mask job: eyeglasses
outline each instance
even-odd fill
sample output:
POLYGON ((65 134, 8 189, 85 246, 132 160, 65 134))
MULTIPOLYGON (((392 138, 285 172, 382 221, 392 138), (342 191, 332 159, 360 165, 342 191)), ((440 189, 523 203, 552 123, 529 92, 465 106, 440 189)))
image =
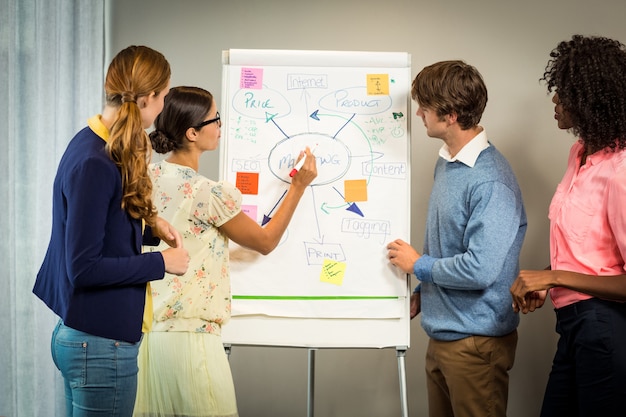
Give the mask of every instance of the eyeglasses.
POLYGON ((215 118, 204 121, 198 125, 194 126, 191 126, 195 129, 198 130, 205 126, 216 122, 218 123, 218 127, 221 127, 221 121, 219 112, 217 112, 215 118))

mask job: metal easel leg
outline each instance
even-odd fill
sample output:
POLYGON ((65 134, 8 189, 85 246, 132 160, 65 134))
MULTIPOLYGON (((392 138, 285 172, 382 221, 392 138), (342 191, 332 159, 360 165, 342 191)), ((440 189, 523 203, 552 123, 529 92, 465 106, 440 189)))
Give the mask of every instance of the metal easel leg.
POLYGON ((405 365, 406 347, 397 347, 396 350, 398 365, 399 381, 401 405, 402 417, 408 417, 408 401, 406 381, 406 370, 405 365))
POLYGON ((314 417, 314 399, 315 367, 315 357, 316 349, 310 348, 308 351, 308 381, 307 410, 307 417, 314 417))

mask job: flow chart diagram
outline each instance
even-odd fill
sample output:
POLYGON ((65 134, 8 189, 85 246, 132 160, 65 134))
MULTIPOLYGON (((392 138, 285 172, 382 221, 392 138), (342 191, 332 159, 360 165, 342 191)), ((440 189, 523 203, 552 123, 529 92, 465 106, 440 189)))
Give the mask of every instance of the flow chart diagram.
POLYGON ((318 176, 307 189, 279 246, 268 256, 255 255, 231 244, 231 268, 234 314, 241 308, 241 315, 261 307, 264 314, 353 317, 367 314, 376 316, 395 315, 398 297, 406 296, 406 284, 386 260, 386 243, 397 236, 408 240, 410 211, 410 169, 408 100, 410 72, 408 68, 355 66, 227 65, 224 70, 222 146, 221 167, 223 179, 236 185, 243 194, 242 210, 261 225, 269 223, 287 191, 298 156, 307 146, 313 149, 317 164, 318 176), (377 312, 371 312, 372 300, 377 300, 377 312))

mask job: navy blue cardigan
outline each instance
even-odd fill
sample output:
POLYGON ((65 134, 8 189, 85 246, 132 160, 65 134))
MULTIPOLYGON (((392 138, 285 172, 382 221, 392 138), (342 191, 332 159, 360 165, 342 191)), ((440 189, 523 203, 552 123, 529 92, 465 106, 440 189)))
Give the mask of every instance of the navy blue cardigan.
POLYGON ((141 254, 141 244, 155 244, 149 227, 142 236, 142 221, 131 217, 121 207, 122 187, 120 171, 105 151, 105 140, 87 126, 71 140, 60 162, 54 184, 52 230, 49 246, 34 286, 33 292, 64 320, 66 325, 80 331, 107 338, 133 342, 140 341, 147 281, 163 278, 165 271, 164 261, 160 252, 141 254))

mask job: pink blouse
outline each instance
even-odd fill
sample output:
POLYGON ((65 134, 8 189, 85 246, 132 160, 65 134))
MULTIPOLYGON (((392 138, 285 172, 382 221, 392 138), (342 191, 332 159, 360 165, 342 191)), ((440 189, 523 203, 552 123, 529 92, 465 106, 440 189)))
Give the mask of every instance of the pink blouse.
MULTIPOLYGON (((587 157, 586 164, 580 167, 583 144, 578 140, 571 149, 565 174, 557 188, 549 208, 550 230, 550 253, 552 270, 564 270, 593 275, 620 275, 625 273, 626 241, 626 150, 615 152, 599 151, 587 157)), ((561 287, 556 287, 550 290, 551 299, 557 309, 578 301, 591 298, 591 296, 561 287)))

